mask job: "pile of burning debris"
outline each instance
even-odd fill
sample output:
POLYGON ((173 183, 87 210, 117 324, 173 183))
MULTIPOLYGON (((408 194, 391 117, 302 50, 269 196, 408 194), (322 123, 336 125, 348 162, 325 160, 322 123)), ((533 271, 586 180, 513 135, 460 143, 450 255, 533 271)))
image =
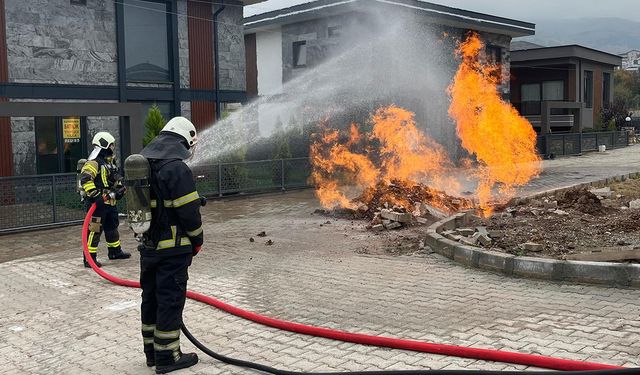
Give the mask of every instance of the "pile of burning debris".
POLYGON ((455 212, 473 207, 473 203, 467 199, 450 196, 443 192, 431 188, 423 184, 397 180, 389 182, 379 182, 374 186, 369 187, 358 197, 352 200, 353 208, 339 208, 328 212, 323 210, 323 213, 336 216, 370 220, 367 229, 377 232, 402 228, 414 224, 426 224, 446 217, 455 212))

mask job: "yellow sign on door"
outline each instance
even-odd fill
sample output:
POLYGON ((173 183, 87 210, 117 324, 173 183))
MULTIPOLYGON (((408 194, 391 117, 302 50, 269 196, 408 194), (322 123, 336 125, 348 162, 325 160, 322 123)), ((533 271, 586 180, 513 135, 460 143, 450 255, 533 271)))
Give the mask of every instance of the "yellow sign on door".
POLYGON ((80 122, 80 117, 67 117, 62 119, 63 135, 63 139, 78 139, 81 137, 80 122))

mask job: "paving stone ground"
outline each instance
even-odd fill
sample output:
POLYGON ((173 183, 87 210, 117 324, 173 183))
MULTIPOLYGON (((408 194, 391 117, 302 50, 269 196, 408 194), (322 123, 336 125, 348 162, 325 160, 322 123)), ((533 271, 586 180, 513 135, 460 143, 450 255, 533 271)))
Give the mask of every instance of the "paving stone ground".
MULTIPOLYGON (((629 366, 640 366, 640 290, 568 284, 512 278, 463 267, 434 254, 418 253, 407 256, 369 255, 356 251, 364 245, 386 247, 391 239, 366 232, 360 223, 336 220, 326 225, 327 218, 309 214, 318 206, 310 190, 241 199, 212 202, 204 209, 206 245, 191 267, 190 288, 246 309, 282 319, 356 332, 482 348, 491 348, 629 366), (264 229, 268 238, 254 237, 264 229), (274 246, 265 246, 266 239, 273 239, 274 246)), ((81 266, 79 226, 0 237, 0 253, 11 253, 16 256, 0 264, 0 360, 4 374, 149 374, 153 371, 145 367, 139 330, 139 290, 111 285, 81 266)), ((521 366, 370 347, 287 333, 252 323, 190 300, 185 309, 185 323, 200 340, 221 353, 292 370, 309 371, 346 371, 388 369, 534 369, 521 366)), ((574 182, 640 171, 640 148, 632 147, 623 150, 547 162, 546 172, 528 189, 533 190, 563 186, 572 175, 574 182)), ((225 365, 202 355, 200 363, 183 374, 249 374, 253 372, 225 365)), ((105 270, 122 277, 137 278, 138 261, 136 253, 130 261, 105 261, 105 270)), ((132 250, 135 244, 129 231, 122 228, 123 246, 132 250)), ((183 338, 183 349, 189 351, 195 348, 183 338)), ((102 247, 98 257, 106 258, 102 247)))

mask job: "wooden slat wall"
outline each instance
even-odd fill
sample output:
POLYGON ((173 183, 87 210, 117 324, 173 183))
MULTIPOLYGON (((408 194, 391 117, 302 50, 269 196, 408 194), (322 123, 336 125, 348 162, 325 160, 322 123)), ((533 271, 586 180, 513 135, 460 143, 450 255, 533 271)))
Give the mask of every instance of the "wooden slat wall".
MULTIPOLYGON (((13 174, 12 145, 12 139, 10 119, 5 117, 0 117, 0 176, 9 176, 13 174)), ((0 83, 4 83, 8 82, 8 68, 7 53, 6 34, 5 11, 5 0, 0 0, 0 83)), ((7 101, 5 97, 0 97, 0 101, 7 101)))
POLYGON ((257 60, 256 33, 246 35, 244 40, 245 44, 246 72, 246 92, 248 98, 255 98, 258 94, 258 86, 257 77, 258 73, 257 68, 257 60))
MULTIPOLYGON (((215 86, 214 79, 213 42, 213 25, 212 20, 213 12, 211 3, 200 0, 196 1, 188 1, 187 5, 188 11, 189 60, 190 78, 190 85, 192 89, 199 89, 214 90, 215 86)), ((215 121, 215 102, 211 101, 195 101, 191 103, 191 111, 192 121, 197 129, 202 129, 211 124, 215 121)))

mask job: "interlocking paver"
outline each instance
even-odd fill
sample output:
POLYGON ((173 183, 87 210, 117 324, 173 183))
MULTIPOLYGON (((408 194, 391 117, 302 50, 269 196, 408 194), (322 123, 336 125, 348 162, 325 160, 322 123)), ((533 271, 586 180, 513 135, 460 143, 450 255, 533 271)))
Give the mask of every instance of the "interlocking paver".
MULTIPOLYGON (((234 305, 277 318, 343 330, 467 346, 543 354, 629 366, 640 366, 640 291, 510 278, 460 266, 436 255, 419 254, 399 257, 358 254, 355 250, 364 242, 379 244, 386 240, 346 221, 332 220, 332 226, 318 226, 327 219, 309 214, 317 207, 310 190, 244 199, 212 202, 204 209, 206 241, 203 252, 195 258, 191 270, 190 289, 218 297, 234 305), (250 243, 247 239, 265 229, 275 244, 269 247, 260 242, 250 243)), ((144 364, 139 335, 139 291, 111 285, 80 265, 79 227, 64 228, 0 237, 0 252, 10 252, 15 259, 0 263, 0 295, 4 312, 0 316, 0 357, 5 373, 131 374, 152 373, 144 364), (32 243, 48 244, 37 249, 50 252, 34 256, 32 243)), ((436 369, 527 369, 527 367, 364 346, 289 333, 255 324, 189 300, 185 310, 185 323, 201 341, 226 355, 264 362, 274 367, 307 371, 330 371, 431 368, 436 369)), ((640 159, 637 147, 607 153, 545 162, 549 169, 528 188, 530 192, 562 186, 567 180, 561 174, 564 169, 575 183, 634 171, 640 159)), ((219 363, 202 355, 201 363, 183 374, 249 374, 254 373, 219 363)), ((137 259, 117 262, 105 261, 105 270, 122 277, 137 278, 137 259)), ((128 249, 136 248, 131 236, 123 227, 123 245, 128 249)), ((183 338, 185 352, 195 348, 183 338)))

